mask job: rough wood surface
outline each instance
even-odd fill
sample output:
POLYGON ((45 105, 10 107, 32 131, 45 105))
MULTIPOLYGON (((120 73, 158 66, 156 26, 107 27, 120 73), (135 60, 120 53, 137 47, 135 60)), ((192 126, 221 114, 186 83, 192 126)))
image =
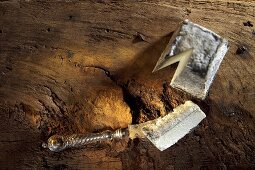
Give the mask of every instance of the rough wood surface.
POLYGON ((0 5, 0 136, 0 163, 1 169, 178 169, 198 169, 255 168, 255 71, 254 67, 255 59, 255 2, 242 0, 229 1, 219 0, 203 0, 189 1, 183 0, 149 1, 113 1, 109 0, 56 2, 52 1, 9 1, 1 0, 0 5), (67 134, 78 132, 92 132, 123 127, 131 123, 142 122, 165 114, 173 108, 191 97, 172 89, 168 85, 177 65, 165 69, 155 74, 151 74, 152 69, 179 22, 187 18, 216 32, 230 41, 230 49, 223 61, 211 88, 208 98, 204 101, 192 100, 201 106, 207 116, 200 126, 172 147, 162 152, 158 151, 152 144, 145 140, 123 141, 116 141, 91 145, 79 150, 70 150, 60 153, 53 153, 40 147, 41 143, 54 133, 67 134))

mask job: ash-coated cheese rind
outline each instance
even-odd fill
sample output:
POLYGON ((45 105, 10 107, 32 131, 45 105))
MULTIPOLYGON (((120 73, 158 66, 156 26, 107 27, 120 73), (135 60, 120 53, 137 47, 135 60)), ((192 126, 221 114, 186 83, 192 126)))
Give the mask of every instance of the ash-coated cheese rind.
POLYGON ((173 145, 179 140, 187 134, 192 129, 198 125, 206 116, 203 111, 199 108, 199 106, 190 101, 186 101, 185 104, 176 107, 172 113, 170 113, 164 117, 157 119, 149 124, 145 124, 142 128, 142 131, 147 138, 160 150, 162 151, 168 148, 173 145))
POLYGON ((180 89, 198 98, 203 99, 207 96, 208 91, 222 60, 226 53, 228 49, 228 42, 215 33, 203 27, 186 20, 180 26, 171 39, 167 47, 161 56, 157 65, 165 67, 170 64, 174 63, 177 59, 180 63, 172 80, 170 85, 175 88, 180 89), (188 57, 188 60, 185 62, 181 64, 182 58, 188 57), (187 51, 191 50, 192 52, 188 54, 187 51), (175 59, 177 55, 179 58, 175 59))

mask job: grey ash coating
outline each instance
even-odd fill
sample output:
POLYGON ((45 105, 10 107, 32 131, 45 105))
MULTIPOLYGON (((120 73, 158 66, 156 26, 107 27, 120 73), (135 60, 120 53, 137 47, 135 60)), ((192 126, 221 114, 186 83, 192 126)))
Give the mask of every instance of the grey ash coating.
POLYGON ((190 60, 189 61, 188 66, 197 74, 203 77, 205 77, 211 60, 213 59, 218 47, 222 42, 220 37, 219 36, 200 27, 190 22, 184 22, 182 26, 179 34, 176 38, 175 44, 170 52, 170 56, 178 54, 187 50, 188 49, 192 48, 193 49, 193 53, 190 60))

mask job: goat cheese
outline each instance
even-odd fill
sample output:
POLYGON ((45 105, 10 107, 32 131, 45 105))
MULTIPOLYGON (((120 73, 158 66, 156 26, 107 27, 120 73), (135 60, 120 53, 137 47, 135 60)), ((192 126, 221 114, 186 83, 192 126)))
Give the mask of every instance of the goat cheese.
POLYGON ((180 89, 198 98, 203 99, 207 96, 208 91, 222 60, 226 53, 228 49, 228 41, 215 33, 203 27, 193 23, 187 20, 185 20, 175 32, 165 50, 162 54, 155 67, 153 72, 163 68, 174 63, 179 62, 179 64, 170 84, 172 87, 180 89))
POLYGON ((204 112, 199 108, 199 106, 190 101, 186 101, 185 104, 176 107, 172 113, 170 113, 163 117, 150 122, 149 124, 144 124, 146 125, 142 126, 142 131, 147 138, 160 150, 162 151, 168 148, 173 145, 180 139, 190 132, 190 130, 196 127, 206 116, 204 112))

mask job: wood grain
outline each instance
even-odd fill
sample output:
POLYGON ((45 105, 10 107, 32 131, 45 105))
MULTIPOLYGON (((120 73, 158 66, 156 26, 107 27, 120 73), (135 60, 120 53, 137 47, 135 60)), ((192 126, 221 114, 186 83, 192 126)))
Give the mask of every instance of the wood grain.
POLYGON ((255 37, 254 33, 255 15, 255 2, 240 0, 231 1, 217 0, 213 1, 207 0, 185 1, 187 0, 146 1, 122 0, 118 1, 108 0, 84 1, 5 1, 0 1, 0 112, 1 116, 0 125, 0 163, 1 169, 158 169, 220 169, 255 168, 255 75, 255 37), (167 68, 155 74, 150 74, 153 68, 179 22, 187 18, 210 29, 229 40, 230 48, 220 67, 207 99, 203 101, 199 101, 169 87, 169 83, 177 65, 167 68), (123 141, 116 141, 91 145, 79 150, 70 150, 60 153, 53 153, 40 147, 41 143, 54 133, 67 134, 78 132, 93 132, 124 127, 131 123, 137 123, 152 119, 165 114, 173 108, 187 99, 191 99, 201 106, 208 116, 194 131, 182 139, 177 144, 163 152, 158 151, 152 144, 145 140, 123 141))

